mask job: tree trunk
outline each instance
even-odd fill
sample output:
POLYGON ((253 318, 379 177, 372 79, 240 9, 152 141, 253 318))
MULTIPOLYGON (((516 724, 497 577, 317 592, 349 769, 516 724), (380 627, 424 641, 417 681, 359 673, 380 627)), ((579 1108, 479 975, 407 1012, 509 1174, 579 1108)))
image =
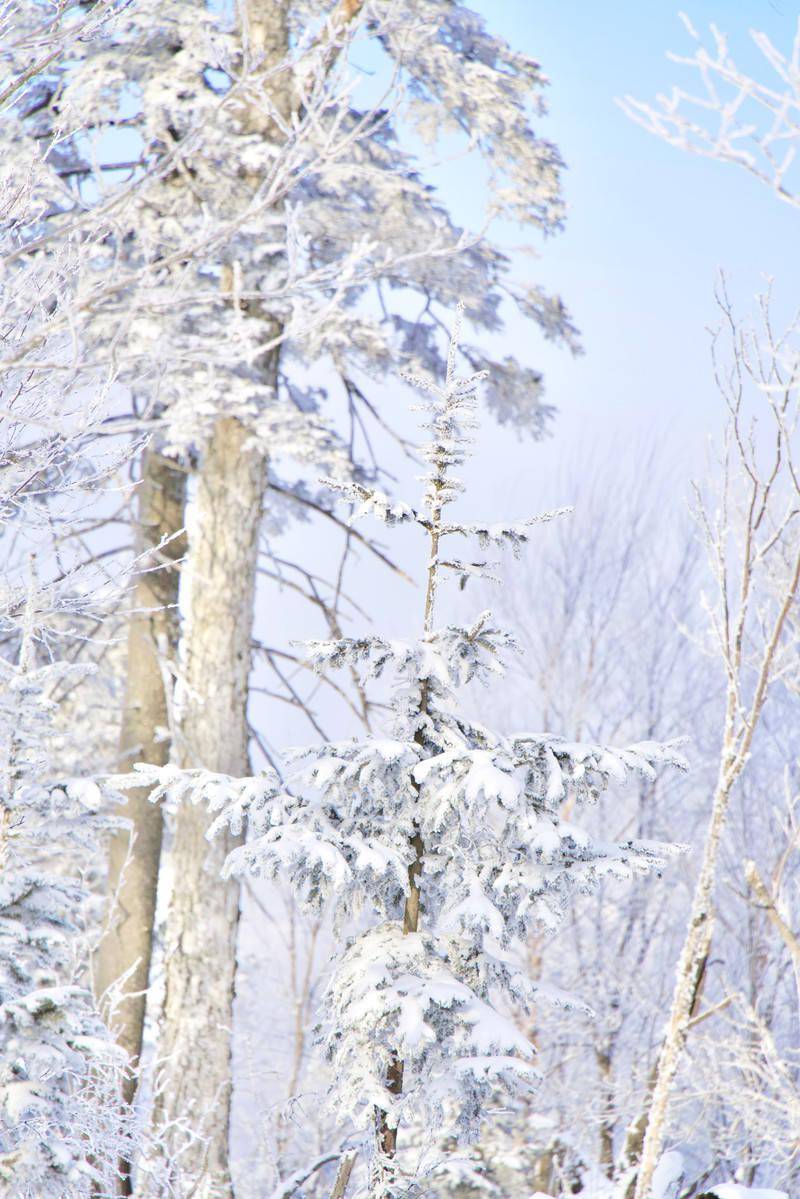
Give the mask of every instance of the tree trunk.
MULTIPOLYGON (((237 841, 227 832, 210 843, 204 838, 211 819, 203 807, 182 806, 177 813, 170 862, 173 883, 167 918, 164 1009, 158 1050, 159 1074, 153 1111, 153 1132, 173 1169, 175 1151, 181 1146, 179 1170, 190 1184, 193 1199, 230 1199, 233 1194, 228 1151, 232 1089, 231 1044, 239 901, 239 883, 220 879, 222 865, 237 841), (188 1120, 197 1139, 185 1145, 175 1121, 188 1120)), ((173 761, 181 767, 199 767, 240 777, 249 772, 247 705, 259 532, 266 479, 266 453, 254 443, 253 432, 235 418, 218 419, 202 458, 188 521, 189 544, 182 595, 181 704, 173 761)), ((249 0, 243 11, 242 37, 255 64, 278 66, 289 50, 287 0, 249 0)), ((266 104, 243 114, 244 127, 272 140, 280 135, 266 104)), ((287 117, 291 107, 291 76, 287 71, 271 78, 269 101, 287 117)), ((279 349, 273 349, 258 364, 261 385, 277 388, 279 349)), ((230 269, 223 263, 222 284, 230 290, 230 269)), ((261 180, 244 178, 243 185, 257 187, 261 180)), ((276 322, 270 334, 281 332, 276 322)))
MULTIPOLYGON (((136 760, 161 765, 168 760, 170 742, 157 734, 169 724, 163 672, 167 663, 174 660, 178 636, 179 561, 185 550, 184 525, 185 473, 159 454, 149 449, 142 457, 135 548, 141 567, 133 592, 127 644, 127 667, 119 748, 119 769, 127 771, 136 760)), ((96 993, 108 1013, 108 990, 123 977, 122 1001, 112 1014, 116 1038, 136 1067, 141 1053, 147 991, 150 969, 162 833, 162 810, 149 802, 147 788, 130 792, 122 813, 131 823, 130 831, 119 832, 111 841, 108 872, 109 926, 97 950, 94 967, 96 993)), ((137 1080, 133 1070, 125 1080, 124 1100, 133 1101, 137 1080)), ((122 1163, 122 1174, 127 1178, 128 1166, 122 1163)), ((130 1193, 124 1182, 122 1194, 130 1193)))
POLYGON ((641 1152, 633 1194, 635 1199, 648 1199, 653 1175, 663 1147, 671 1089, 678 1069, 693 1013, 696 1009, 702 988, 711 941, 714 917, 713 894, 720 843, 725 824, 734 777, 727 750, 723 757, 704 847, 700 871, 695 888, 689 922, 678 965, 676 981, 668 1023, 655 1070, 651 1095, 641 1143, 641 1152))
POLYGON ((615 1112, 612 1042, 609 1040, 602 1049, 596 1049, 595 1054, 600 1080, 600 1089, 602 1097, 602 1104, 599 1131, 599 1157, 601 1169, 606 1178, 612 1179, 614 1170, 614 1135, 616 1123, 615 1112))
MULTIPOLYGON (((239 898, 238 883, 219 879, 223 863, 237 841, 227 833, 209 844, 204 837, 210 821, 204 809, 184 806, 177 813, 170 862, 173 884, 167 920, 164 1012, 159 1047, 160 1073, 153 1113, 153 1129, 168 1158, 181 1146, 179 1169, 184 1182, 190 1182, 192 1199, 231 1199, 233 1193, 228 1156, 231 1097, 231 1040, 239 898), (186 1119, 201 1138, 187 1144, 175 1122, 186 1119)), ((247 707, 259 531, 268 457, 253 441, 252 432, 234 418, 219 419, 202 459, 189 518, 189 550, 185 567, 181 606, 184 619, 181 658, 182 703, 172 761, 183 767, 202 767, 236 776, 249 773, 247 707)), ((265 70, 265 101, 241 112, 243 130, 279 142, 296 103, 291 71, 268 73, 285 59, 290 48, 287 0, 245 0, 241 7, 245 57, 265 70)), ((257 364, 261 384, 277 389, 280 347, 268 351, 257 364)), ((345 0, 334 9, 333 29, 357 16, 363 0, 345 0)), ((269 340, 276 343, 281 333, 278 321, 253 310, 269 327, 269 340)), ((233 293, 230 266, 222 264, 223 290, 233 293)), ((243 186, 257 189, 263 180, 243 174, 243 186)), ((140 1194, 144 1199, 149 1183, 145 1178, 140 1194)))
MULTIPOLYGON (((204 808, 184 805, 177 812, 170 863, 173 880, 166 930, 164 1011, 158 1048, 160 1081, 154 1106, 155 1131, 169 1154, 181 1141, 173 1122, 186 1118, 201 1137, 181 1154, 181 1172, 194 1181, 194 1199, 221 1199, 232 1194, 228 1163, 228 1133, 231 1092, 230 1044, 239 899, 238 883, 219 879, 224 860, 236 841, 227 834, 210 843, 204 838, 210 819, 204 808)), ((265 456, 252 444, 252 433, 237 420, 229 418, 218 421, 203 460, 188 518, 189 548, 184 574, 181 700, 173 759, 179 766, 205 768, 238 776, 248 773, 247 701, 257 550, 265 477, 265 456)), ((273 356, 273 374, 277 368, 277 354, 273 356)))
MULTIPOLYGON (((648 1076, 642 1107, 638 1115, 627 1128, 622 1157, 622 1167, 627 1170, 631 1167, 638 1167, 642 1157, 644 1143, 650 1121, 653 1098, 658 1081, 661 1064, 661 1054, 665 1051, 663 1040, 658 1056, 648 1076)), ((692 996, 689 1014, 690 1021, 696 1018, 703 992, 713 933, 713 913, 709 913, 709 919, 705 922, 704 950, 697 958, 690 987, 692 996)), ((632 1174, 625 1192, 625 1199, 633 1199, 637 1178, 636 1174, 632 1174)))

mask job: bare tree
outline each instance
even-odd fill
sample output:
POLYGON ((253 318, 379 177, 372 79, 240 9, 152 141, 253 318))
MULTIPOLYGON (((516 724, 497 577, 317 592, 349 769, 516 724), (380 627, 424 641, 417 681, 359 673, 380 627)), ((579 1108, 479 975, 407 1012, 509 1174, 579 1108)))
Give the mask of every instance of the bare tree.
POLYGON ((713 647, 725 671, 726 697, 718 776, 686 935, 678 964, 673 1000, 649 1099, 639 1155, 636 1135, 627 1144, 636 1168, 635 1199, 647 1199, 664 1140, 671 1092, 696 1006, 713 931, 714 893, 721 841, 734 789, 745 769, 770 690, 780 682, 798 648, 789 620, 800 586, 800 551, 796 530, 800 524, 800 479, 797 472, 800 360, 792 343, 796 325, 780 336, 773 334, 768 297, 762 300, 760 334, 738 327, 723 286, 718 297, 731 350, 730 363, 720 355, 718 339, 714 343, 716 380, 729 414, 722 451, 720 489, 713 508, 696 488, 697 510, 716 587, 716 596, 708 611, 713 647), (778 564, 780 581, 776 586, 774 564, 778 564), (788 562, 780 553, 788 547, 788 562))

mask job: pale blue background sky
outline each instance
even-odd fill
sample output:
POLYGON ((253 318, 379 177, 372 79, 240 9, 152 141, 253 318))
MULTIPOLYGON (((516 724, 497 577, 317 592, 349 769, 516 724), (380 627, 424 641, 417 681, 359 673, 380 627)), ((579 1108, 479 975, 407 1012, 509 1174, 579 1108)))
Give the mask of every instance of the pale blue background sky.
MULTIPOLYGON (((586 354, 579 360, 546 346, 537 355, 546 372, 549 399, 561 410, 552 450, 575 448, 575 441, 603 437, 611 425, 622 440, 669 436, 670 428, 692 465, 701 462, 704 434, 714 426, 719 409, 710 380, 706 325, 714 321, 713 288, 720 267, 728 273, 734 295, 745 308, 766 274, 775 276, 777 297, 788 306, 800 301, 800 212, 780 202, 745 172, 683 153, 654 138, 628 119, 614 101, 626 93, 648 100, 688 75, 665 57, 668 49, 686 53, 692 45, 672 3, 655 0, 480 0, 475 5, 493 29, 539 61, 550 80, 550 114, 540 130, 557 143, 568 166, 564 187, 570 211, 565 232, 546 243, 535 274, 547 287, 562 294, 582 331, 586 354)), ((747 34, 750 27, 766 31, 780 48, 789 50, 800 7, 785 0, 699 0, 685 9, 699 31, 713 21, 730 34, 736 60, 767 73, 747 34)))

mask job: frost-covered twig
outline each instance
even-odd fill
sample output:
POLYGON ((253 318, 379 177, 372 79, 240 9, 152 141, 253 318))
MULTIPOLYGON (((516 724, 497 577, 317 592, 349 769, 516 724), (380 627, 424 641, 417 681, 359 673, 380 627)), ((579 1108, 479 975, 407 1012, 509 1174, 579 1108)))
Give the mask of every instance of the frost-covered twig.
POLYGON ((669 96, 658 95, 655 105, 627 97, 619 103, 628 116, 649 131, 682 150, 741 167, 769 187, 781 201, 800 208, 800 191, 793 174, 800 142, 800 21, 788 52, 781 51, 764 32, 751 32, 751 38, 768 74, 765 79, 756 77, 737 64, 730 49, 728 36, 713 24, 711 28, 711 45, 708 49, 687 17, 682 17, 685 28, 697 47, 691 55, 669 55, 674 62, 693 71, 700 86, 696 92, 675 85, 669 96))

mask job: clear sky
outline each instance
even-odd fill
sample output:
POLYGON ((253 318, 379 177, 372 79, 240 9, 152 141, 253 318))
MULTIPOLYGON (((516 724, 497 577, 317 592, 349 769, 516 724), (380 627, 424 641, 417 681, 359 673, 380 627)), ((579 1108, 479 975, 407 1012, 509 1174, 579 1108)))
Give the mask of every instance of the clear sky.
MULTIPOLYGON (((624 442, 669 438, 692 471, 701 461, 705 433, 715 426, 720 409, 711 385, 706 326, 714 321, 713 288, 720 267, 729 275, 733 294, 745 309, 766 275, 774 275, 777 298, 789 306, 800 302, 800 214, 740 170, 680 152, 648 134, 624 115, 614 98, 628 94, 647 101, 686 77, 686 70, 666 59, 666 51, 687 52, 692 44, 672 3, 654 0, 476 0, 490 28, 539 61, 550 80, 550 114, 540 130, 558 144, 568 167, 564 185, 570 211, 565 232, 546 243, 540 263, 531 264, 539 281, 563 296, 581 329, 586 355, 575 361, 562 351, 543 346, 538 358, 546 373, 549 399, 560 409, 555 441, 540 457, 539 466, 607 435, 624 442)), ((747 33, 750 28, 766 31, 779 47, 788 51, 800 10, 788 0, 697 0, 685 9, 699 32, 713 22, 729 34, 736 60, 768 74, 747 33)))

